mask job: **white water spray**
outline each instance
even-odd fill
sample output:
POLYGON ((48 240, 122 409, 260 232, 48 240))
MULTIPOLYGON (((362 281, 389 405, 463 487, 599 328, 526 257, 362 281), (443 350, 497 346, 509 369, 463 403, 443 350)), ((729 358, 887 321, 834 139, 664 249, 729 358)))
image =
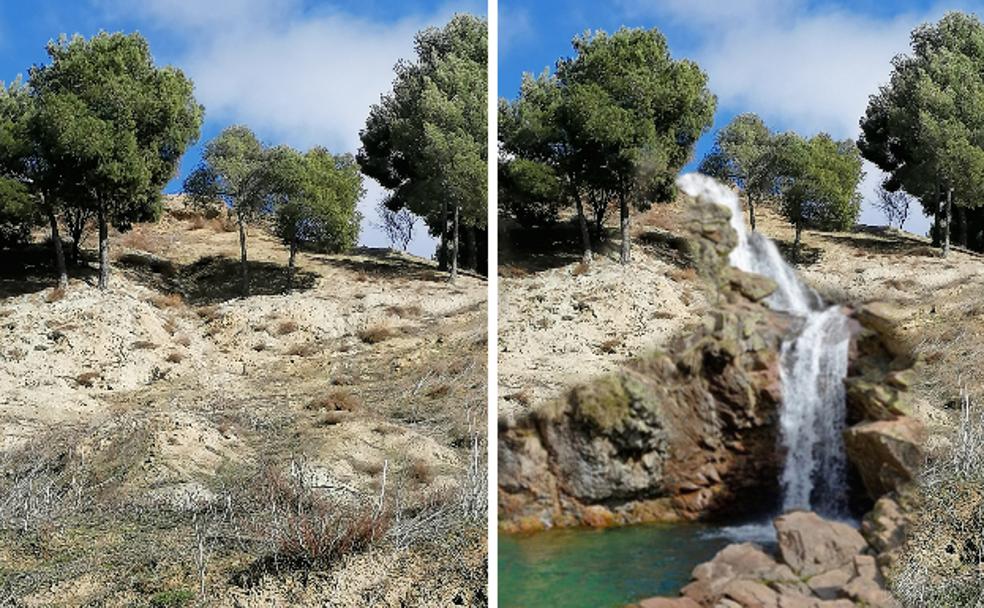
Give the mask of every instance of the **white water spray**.
POLYGON ((781 375, 783 403, 780 415, 781 439, 787 455, 780 480, 783 494, 783 510, 812 509, 825 516, 840 517, 847 515, 847 467, 842 435, 846 422, 846 407, 843 380, 847 372, 849 335, 848 320, 838 306, 826 307, 817 293, 801 281, 793 268, 784 261, 774 242, 757 232, 749 234, 746 229, 738 196, 730 189, 706 176, 692 173, 678 177, 677 186, 690 196, 714 202, 730 209, 732 226, 738 234, 738 244, 729 257, 730 263, 741 270, 769 277, 778 285, 777 291, 766 300, 771 309, 792 314, 802 319, 802 326, 797 335, 783 343, 781 354, 781 375))

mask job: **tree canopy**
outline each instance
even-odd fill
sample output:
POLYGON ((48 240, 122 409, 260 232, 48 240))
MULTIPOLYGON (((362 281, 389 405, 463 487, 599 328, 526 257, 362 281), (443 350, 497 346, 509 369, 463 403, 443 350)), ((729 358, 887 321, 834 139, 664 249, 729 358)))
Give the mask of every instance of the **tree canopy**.
POLYGON ((966 13, 950 12, 937 23, 919 26, 911 34, 911 53, 893 58, 891 80, 871 97, 865 114, 861 120, 862 135, 858 143, 862 155, 890 175, 883 186, 890 191, 903 190, 920 200, 927 211, 936 218, 937 240, 941 241, 945 255, 949 247, 952 203, 963 207, 977 207, 984 199, 984 47, 984 26, 977 17, 966 13))
POLYGON ((442 267, 448 265, 447 240, 451 236, 453 252, 449 257, 452 277, 456 274, 459 254, 459 225, 472 232, 471 243, 475 243, 473 231, 485 229, 487 208, 486 179, 487 147, 487 23, 472 15, 458 14, 445 27, 424 29, 415 36, 416 60, 398 62, 391 91, 372 107, 366 124, 360 135, 362 146, 357 155, 358 164, 366 175, 377 181, 390 192, 385 205, 394 212, 404 208, 424 218, 431 233, 442 237, 440 260, 442 267))
MULTIPOLYGON (((592 258, 585 208, 590 203, 599 229, 611 201, 619 205, 622 240, 621 261, 629 263, 629 206, 645 207, 652 202, 672 199, 674 178, 691 156, 697 139, 711 126, 716 100, 707 87, 707 76, 693 61, 672 59, 664 36, 657 30, 623 28, 611 35, 601 30, 573 38, 574 57, 559 59, 555 76, 525 77, 518 100, 501 105, 502 128, 500 134, 503 148, 509 155, 502 164, 506 177, 518 169, 548 175, 547 167, 563 179, 560 186, 576 209, 582 235, 582 246, 585 262, 592 258), (541 165, 515 165, 520 159, 541 165)), ((543 206, 539 195, 517 189, 524 184, 515 180, 507 182, 509 200, 529 200, 543 206)))
POLYGON ((773 157, 773 135, 763 121, 754 113, 745 113, 738 115, 716 134, 714 146, 700 164, 699 171, 735 186, 745 194, 748 204, 749 221, 753 231, 756 227, 755 202, 774 194, 773 157))
POLYGON ((138 34, 102 33, 88 39, 79 36, 59 38, 48 45, 50 64, 31 68, 29 86, 33 102, 31 144, 38 155, 35 166, 43 166, 46 178, 36 182, 58 199, 93 208, 98 219, 100 242, 100 288, 108 285, 108 224, 125 231, 132 223, 153 215, 165 183, 176 173, 178 161, 186 148, 198 138, 204 109, 194 100, 192 82, 176 67, 156 67, 145 39, 138 34))

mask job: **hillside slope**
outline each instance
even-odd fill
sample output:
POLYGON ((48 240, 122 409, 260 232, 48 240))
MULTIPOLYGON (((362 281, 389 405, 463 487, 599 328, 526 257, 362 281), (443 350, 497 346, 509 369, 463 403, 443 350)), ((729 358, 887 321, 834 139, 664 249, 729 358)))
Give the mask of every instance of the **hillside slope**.
POLYGON ((486 283, 466 275, 452 286, 430 261, 376 249, 345 255, 299 254, 297 290, 283 295, 287 251, 260 229, 249 238, 253 296, 238 299, 238 237, 220 222, 184 212, 178 200, 161 221, 115 237, 111 289, 103 294, 91 286, 88 270, 78 274, 65 294, 41 287, 41 278, 9 273, 2 279, 0 396, 0 508, 0 595, 28 605, 190 605, 203 587, 209 605, 322 605, 328 596, 339 606, 483 604, 485 593, 485 403, 486 283))

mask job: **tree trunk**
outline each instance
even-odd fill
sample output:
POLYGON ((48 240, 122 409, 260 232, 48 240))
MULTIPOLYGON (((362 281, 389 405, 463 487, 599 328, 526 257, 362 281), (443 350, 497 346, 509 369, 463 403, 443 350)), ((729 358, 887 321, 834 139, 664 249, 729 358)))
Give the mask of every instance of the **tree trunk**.
POLYGON ((952 199, 953 187, 947 189, 945 209, 945 214, 943 236, 943 242, 942 255, 945 259, 948 256, 950 247, 950 237, 952 217, 952 199))
POLYGON ((583 202, 579 194, 575 189, 574 195, 582 244, 582 262, 585 264, 590 264, 592 260, 591 240, 585 215, 583 202))
POLYGON ((620 213, 621 250, 620 255, 620 264, 627 265, 630 261, 629 223, 629 215, 628 202, 623 192, 619 194, 620 213))
POLYGON ((753 197, 750 193, 747 197, 750 226, 753 233, 756 229, 755 206, 753 197))
POLYGON ((451 265, 449 281, 453 282, 457 279, 458 271, 458 264, 460 240, 459 219, 459 205, 455 204, 453 211, 453 237, 451 259, 451 265))
POLYGON ((99 273, 98 288, 105 291, 108 287, 109 271, 108 232, 108 220, 103 205, 100 204, 97 215, 99 238, 99 273))
POLYGON ((69 230, 72 241, 71 256, 71 265, 76 266, 80 265, 81 253, 81 241, 83 237, 86 222, 84 213, 79 212, 79 215, 71 215, 69 221, 69 230))
POLYGON ((292 239, 289 246, 289 255, 287 275, 286 293, 291 293, 293 285, 293 281, 295 272, 295 261, 297 250, 297 244, 296 239, 292 239))
POLYGON ((445 201, 442 205, 441 220, 440 247, 438 255, 438 269, 442 271, 448 270, 448 242, 447 235, 448 215, 447 202, 445 201))
POLYGON ((936 203, 934 211, 934 223, 931 232, 932 246, 936 247, 940 247, 942 242, 942 210, 943 204, 942 191, 938 183, 936 186, 936 203))
POLYGON ((478 267, 477 242, 476 228, 473 226, 468 226, 465 230, 466 261, 465 266, 477 272, 480 272, 478 267))
POLYGON ((242 217, 237 217, 239 233, 239 240, 241 257, 240 261, 241 269, 241 289, 242 297, 248 297, 250 293, 250 286, 247 255, 246 232, 246 227, 242 217))
POLYGON ((58 288, 65 289, 68 284, 68 278, 65 258, 56 215, 54 209, 45 205, 45 198, 42 193, 42 205, 47 206, 47 212, 51 230, 51 236, 54 250, 55 262, 55 267, 58 274, 58 288))
POLYGON ((799 264, 800 256, 801 241, 802 227, 798 222, 795 226, 795 234, 793 250, 792 254, 794 264, 799 264))

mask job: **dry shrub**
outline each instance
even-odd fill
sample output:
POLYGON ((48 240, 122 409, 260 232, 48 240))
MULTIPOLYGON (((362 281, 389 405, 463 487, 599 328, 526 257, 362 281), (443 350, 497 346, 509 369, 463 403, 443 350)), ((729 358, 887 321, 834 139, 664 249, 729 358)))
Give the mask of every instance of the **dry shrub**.
POLYGON ((177 364, 183 361, 186 355, 178 351, 172 351, 166 356, 165 360, 170 363, 177 364))
POLYGON ((603 341, 599 346, 599 350, 603 353, 608 354, 612 354, 616 352, 618 348, 622 345, 623 341, 621 337, 616 337, 603 341))
POLYGON ((358 397, 351 392, 345 389, 334 389, 325 395, 314 399, 306 405, 306 409, 310 410, 337 411, 352 412, 358 409, 361 403, 358 397))
POLYGON ((577 263, 574 267, 571 272, 572 276, 580 276, 587 273, 590 269, 590 266, 583 261, 577 263))
POLYGON ((75 379, 76 383, 80 386, 88 388, 92 387, 101 377, 101 372, 89 371, 79 374, 75 379))
POLYGON ((320 352, 321 348, 318 344, 310 342, 305 343, 298 343, 291 346, 287 349, 286 354, 290 356, 294 356, 307 357, 312 356, 320 352))
POLYGON ((377 323, 368 326, 359 331, 357 335, 362 342, 369 344, 376 344, 398 335, 400 333, 390 326, 382 323, 377 323))
POLYGON ((350 417, 350 412, 344 411, 329 411, 324 413, 320 421, 322 426, 333 426, 341 423, 350 417))
POLYGON ((46 303, 53 303, 61 300, 65 297, 66 293, 65 289, 61 287, 54 288, 46 295, 45 300, 46 303))
POLYGON ((425 392, 426 396, 430 398, 435 399, 447 396, 450 393, 451 389, 450 385, 446 384, 440 384, 430 388, 425 392))
POLYGON ((204 216, 200 215, 196 215, 190 219, 189 226, 189 230, 197 230, 205 228, 208 222, 204 216))
POLYGON ((412 460, 409 470, 410 477, 417 483, 421 485, 426 485, 432 483, 435 476, 431 466, 426 460, 419 458, 412 460))
POLYGON ((175 334, 178 328, 176 321, 172 318, 169 317, 164 323, 163 328, 168 334, 173 335, 175 334))
POLYGON ((168 294, 156 295, 150 299, 150 303, 156 307, 161 309, 170 308, 177 308, 184 305, 184 299, 179 293, 170 293, 168 294))
POLYGON ((299 472, 289 478, 271 467, 262 475, 258 489, 270 504, 270 511, 277 514, 261 533, 270 540, 275 553, 266 560, 270 565, 300 568, 325 567, 332 565, 344 556, 366 550, 386 536, 393 523, 392 509, 386 504, 367 504, 360 508, 337 504, 325 495, 306 485, 303 466, 294 466, 299 472))
POLYGON ((354 470, 360 473, 373 476, 380 474, 383 470, 384 466, 382 462, 376 461, 371 461, 355 460, 351 463, 354 470))
POLYGON ((223 316, 217 305, 209 305, 197 308, 195 312, 204 322, 211 322, 217 320, 223 316))
POLYGON ((280 336, 288 335, 298 330, 299 328, 298 324, 292 320, 288 320, 280 323, 276 330, 276 334, 280 336))
POLYGON ((157 348, 157 344, 151 341, 143 340, 139 340, 131 343, 131 349, 138 350, 151 350, 157 348))
POLYGON ((532 402, 532 397, 528 390, 524 390, 518 391, 505 396, 506 400, 512 401, 524 406, 529 406, 532 402))
POLYGON ((421 306, 414 304, 410 305, 393 305, 388 307, 387 311, 391 314, 401 318, 414 317, 418 317, 422 314, 423 310, 421 306))
POLYGON ((256 352, 262 352, 268 350, 268 346, 265 342, 260 342, 256 344, 251 348, 256 352))
POLYGON ((186 347, 190 346, 191 342, 190 338, 186 335, 182 335, 174 338, 174 343, 181 346, 186 347))
POLYGON ((158 241, 139 229, 134 229, 124 234, 121 240, 122 244, 127 248, 132 249, 149 252, 153 252, 157 250, 158 241))
POLYGON ((667 272, 667 277, 676 282, 691 282, 697 279, 697 273, 695 268, 688 266, 686 267, 676 267, 667 272))
POLYGON ((511 265, 500 265, 498 270, 499 276, 506 278, 519 278, 527 276, 531 274, 531 272, 523 267, 511 265))

